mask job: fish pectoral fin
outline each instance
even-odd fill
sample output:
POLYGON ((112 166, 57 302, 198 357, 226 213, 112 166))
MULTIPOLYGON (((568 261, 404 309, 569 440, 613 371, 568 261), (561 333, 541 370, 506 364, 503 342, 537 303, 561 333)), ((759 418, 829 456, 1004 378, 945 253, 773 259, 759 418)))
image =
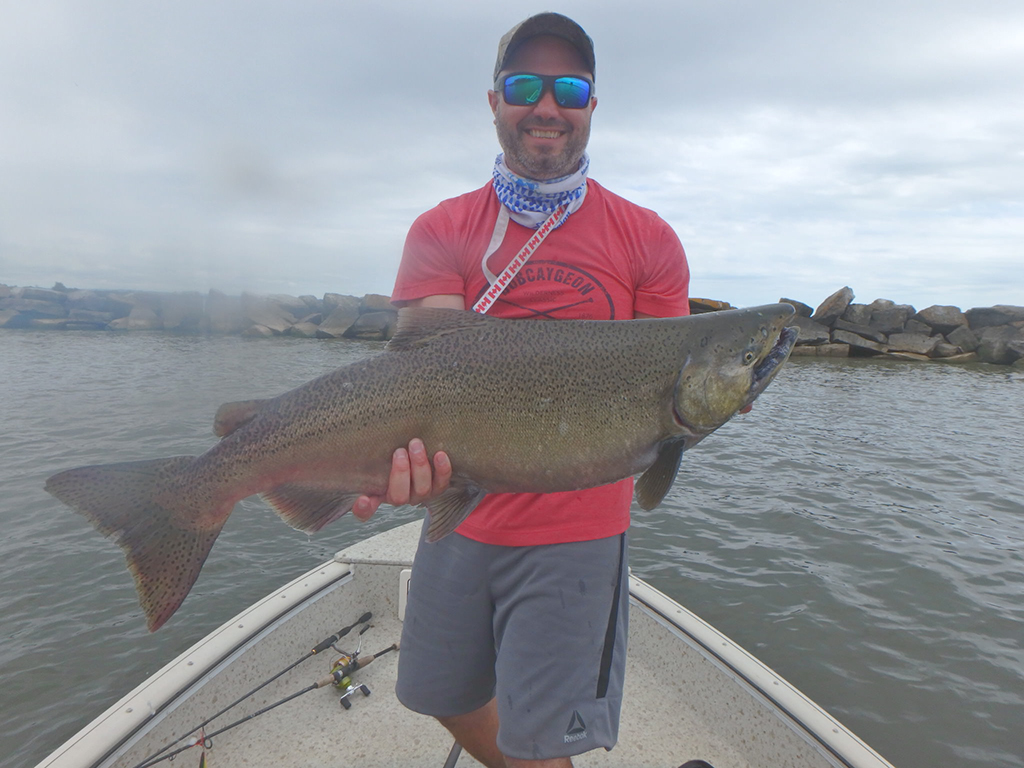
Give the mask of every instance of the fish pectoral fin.
POLYGON ((430 518, 426 537, 428 542, 435 542, 452 532, 466 519, 488 492, 471 482, 453 479, 452 483, 446 491, 426 504, 430 518))
POLYGON ((215 435, 222 438, 232 433, 252 420, 258 412, 268 402, 266 398, 226 403, 220 406, 215 414, 213 431, 215 435))
POLYGON ((686 444, 681 440, 662 443, 659 449, 658 455, 654 462, 641 476, 635 484, 635 494, 638 504, 645 510, 650 510, 658 506, 674 482, 686 444))
POLYGON ((261 498, 267 501, 284 521, 294 528, 309 533, 316 532, 350 511, 360 494, 336 488, 326 488, 312 484, 296 483, 287 483, 260 494, 261 498))

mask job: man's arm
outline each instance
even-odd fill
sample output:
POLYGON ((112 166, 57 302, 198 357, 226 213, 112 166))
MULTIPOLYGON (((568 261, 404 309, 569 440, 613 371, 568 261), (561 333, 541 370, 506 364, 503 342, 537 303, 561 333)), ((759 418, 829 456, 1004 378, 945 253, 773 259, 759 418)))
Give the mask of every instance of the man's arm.
MULTIPOLYGON (((397 448, 394 454, 387 492, 384 496, 359 496, 353 508, 353 514, 359 519, 364 521, 370 518, 383 502, 395 506, 420 503, 441 493, 448 487, 452 470, 447 454, 438 451, 434 456, 432 467, 422 440, 414 438, 407 447, 397 448)), ((462 295, 446 294, 429 296, 409 302, 404 306, 419 306, 465 310, 465 301, 462 295)))

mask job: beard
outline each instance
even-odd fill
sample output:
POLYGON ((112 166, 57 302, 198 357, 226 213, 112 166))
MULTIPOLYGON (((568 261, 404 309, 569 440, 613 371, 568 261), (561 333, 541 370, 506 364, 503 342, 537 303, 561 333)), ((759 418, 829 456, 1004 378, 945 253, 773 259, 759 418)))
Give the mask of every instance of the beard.
POLYGON ((496 122, 498 140, 505 156, 506 165, 516 174, 535 180, 549 180, 569 175, 576 171, 588 144, 590 128, 588 120, 581 128, 575 129, 571 126, 557 121, 543 123, 533 120, 510 126, 499 118, 496 122), (567 138, 564 147, 557 151, 546 151, 536 148, 527 147, 524 138, 524 132, 530 129, 554 129, 566 131, 567 138))

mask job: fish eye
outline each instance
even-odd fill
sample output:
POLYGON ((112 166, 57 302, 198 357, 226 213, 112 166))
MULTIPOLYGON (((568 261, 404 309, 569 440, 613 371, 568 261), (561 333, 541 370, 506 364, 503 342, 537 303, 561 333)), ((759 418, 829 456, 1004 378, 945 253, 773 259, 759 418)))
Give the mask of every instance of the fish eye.
POLYGON ((755 361, 756 357, 754 352, 747 350, 744 355, 743 360, 745 365, 750 365, 755 361))

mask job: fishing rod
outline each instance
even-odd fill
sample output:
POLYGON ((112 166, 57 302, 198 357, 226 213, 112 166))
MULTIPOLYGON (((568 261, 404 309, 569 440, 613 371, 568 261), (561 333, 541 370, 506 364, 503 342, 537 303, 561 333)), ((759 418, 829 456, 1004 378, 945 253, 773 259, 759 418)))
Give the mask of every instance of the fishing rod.
POLYGON ((201 733, 198 739, 192 740, 175 750, 166 754, 158 753, 140 764, 140 766, 150 766, 166 760, 171 760, 184 751, 200 745, 205 749, 212 749, 214 738, 228 731, 299 697, 307 693, 329 685, 350 685, 350 676, 356 671, 365 667, 378 658, 390 652, 399 650, 399 642, 394 644, 368 657, 352 658, 348 664, 335 668, 331 674, 292 694, 209 734, 201 733))
MULTIPOLYGON (((350 633, 353 629, 362 624, 369 622, 373 613, 368 611, 363 614, 353 623, 341 629, 316 645, 309 651, 297 660, 253 689, 188 731, 188 733, 194 733, 202 730, 205 726, 279 678, 313 656, 332 647, 336 642, 350 633)), ((168 745, 153 755, 147 758, 132 768, 146 768, 163 759, 156 760, 172 745, 168 745)))

